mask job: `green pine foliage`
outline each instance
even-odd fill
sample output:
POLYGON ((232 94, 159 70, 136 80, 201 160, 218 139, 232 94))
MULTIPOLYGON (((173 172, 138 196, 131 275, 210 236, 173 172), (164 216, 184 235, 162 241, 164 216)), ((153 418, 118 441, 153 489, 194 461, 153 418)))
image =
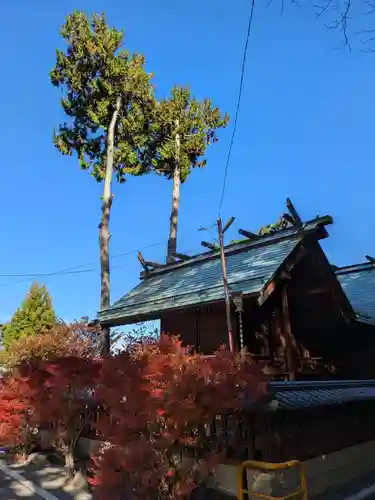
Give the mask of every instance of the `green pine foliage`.
POLYGON ((172 179, 176 166, 176 145, 175 138, 178 133, 180 137, 179 165, 181 182, 185 181, 194 167, 203 168, 206 164, 205 154, 207 147, 218 140, 217 130, 227 126, 229 119, 227 114, 223 115, 218 107, 213 107, 212 101, 208 99, 200 101, 193 97, 189 88, 174 86, 169 97, 160 101, 156 106, 154 114, 157 118, 153 146, 155 150, 151 150, 153 167, 157 173, 165 175, 167 179, 172 179))
MULTIPOLYGON (((144 56, 137 54, 131 54, 122 48, 124 33, 108 25, 105 16, 94 14, 90 20, 84 12, 75 11, 69 15, 60 32, 66 44, 65 51, 57 50, 55 68, 50 72, 51 83, 62 91, 61 105, 67 119, 54 134, 54 142, 58 150, 65 155, 77 155, 81 168, 89 171, 98 182, 103 181, 102 215, 99 227, 99 235, 101 274, 101 290, 100 309, 105 311, 110 305, 110 275, 109 224, 113 198, 112 191, 112 179, 115 174, 119 182, 124 182, 128 174, 133 175, 140 175, 149 171, 149 167, 145 165, 145 158, 150 158, 146 153, 153 130, 152 112, 155 105, 154 89, 151 83, 152 75, 146 72, 144 56)), ((102 354, 110 353, 110 335, 108 327, 102 326, 101 332, 102 354)))
POLYGON ((159 174, 173 180, 172 199, 172 204, 167 252, 167 263, 174 262, 177 249, 177 231, 179 214, 180 188, 181 183, 185 182, 193 169, 205 167, 206 161, 205 154, 209 145, 218 141, 217 130, 226 126, 229 120, 229 116, 220 112, 219 108, 214 108, 211 101, 207 99, 200 101, 193 97, 189 89, 180 87, 175 85, 171 91, 171 95, 167 98, 155 103, 154 115, 153 140, 147 152, 149 156, 149 166, 159 174))
POLYGON ((3 334, 3 340, 5 346, 9 345, 13 340, 18 340, 25 337, 29 337, 37 335, 51 329, 56 324, 57 320, 55 312, 52 305, 52 300, 45 286, 34 281, 25 299, 13 316, 10 322, 4 327, 3 334))
POLYGON ((65 155, 77 154, 81 167, 90 171, 96 180, 100 181, 104 180, 107 152, 107 142, 109 125, 115 109, 117 98, 121 97, 121 107, 117 121, 114 145, 114 158, 113 167, 119 181, 123 182, 128 174, 138 175, 143 173, 142 160, 151 125, 150 113, 154 104, 154 90, 151 82, 152 74, 147 73, 144 67, 145 61, 143 55, 130 53, 122 48, 124 32, 108 25, 104 14, 93 14, 91 21, 84 12, 75 11, 69 15, 60 32, 67 46, 65 51, 56 50, 56 64, 50 75, 52 85, 62 88, 63 94, 61 104, 68 121, 61 124, 54 134, 54 142, 59 151, 65 155))

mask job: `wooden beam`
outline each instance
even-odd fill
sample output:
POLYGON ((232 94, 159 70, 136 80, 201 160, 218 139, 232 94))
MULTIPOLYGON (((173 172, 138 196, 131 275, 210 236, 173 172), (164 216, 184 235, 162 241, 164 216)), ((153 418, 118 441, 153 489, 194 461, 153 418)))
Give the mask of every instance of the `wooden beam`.
POLYGON ((244 236, 249 239, 254 240, 252 239, 257 239, 261 238, 255 233, 253 233, 249 231, 243 229, 239 229, 238 232, 240 235, 244 236))
POLYGON ((299 228, 302 226, 302 221, 290 198, 287 198, 286 202, 287 208, 291 215, 293 219, 295 225, 299 228))
POLYGON ((304 288, 295 288, 292 290, 290 290, 291 292, 294 296, 313 295, 324 294, 328 294, 332 292, 331 288, 327 286, 323 286, 319 287, 310 289, 304 288))
POLYGON ((145 260, 141 252, 138 252, 138 259, 142 266, 145 272, 147 273, 151 270, 153 270, 149 268, 159 268, 164 266, 161 264, 145 260))
POLYGON ((172 254, 174 255, 173 256, 177 258, 178 258, 183 261, 190 260, 192 257, 188 255, 176 252, 172 254))
POLYGON ((295 223, 293 217, 287 213, 286 213, 281 217, 285 220, 292 225, 296 224, 295 223))
POLYGON ((260 295, 258 299, 258 301, 259 305, 263 305, 264 303, 272 293, 276 290, 277 286, 277 282, 276 279, 272 279, 263 290, 260 295))
POLYGON ((151 270, 149 268, 143 257, 142 253, 139 250, 138 255, 138 259, 144 270, 146 274, 151 270))
POLYGON ((279 276, 271 281, 264 289, 261 294, 258 300, 259 305, 263 305, 270 295, 275 291, 280 280, 289 280, 290 278, 290 274, 286 270, 282 270, 284 271, 281 271, 279 276))
POLYGON ((145 263, 148 267, 155 268, 159 268, 164 267, 164 265, 159 263, 157 263, 150 261, 145 261, 145 263))
POLYGON ((279 279, 280 280, 285 281, 289 281, 291 279, 290 270, 284 269, 280 272, 279 279))
POLYGON ((321 361, 324 359, 321 357, 313 357, 310 356, 306 357, 296 357, 296 360, 301 361, 321 361))
POLYGON ((282 329, 285 341, 286 359, 287 369, 290 381, 295 379, 295 363, 294 356, 295 340, 293 335, 291 331, 291 327, 289 311, 288 296, 288 290, 286 286, 282 289, 281 305, 282 309, 283 325, 283 329, 282 329))
POLYGON ((282 280, 286 280, 290 279, 290 272, 293 268, 306 254, 306 249, 302 247, 295 257, 291 260, 285 263, 283 268, 277 276, 270 281, 262 291, 259 296, 257 300, 259 305, 262 306, 266 301, 271 294, 276 290, 277 286, 282 280))
POLYGON ((235 217, 231 216, 230 218, 225 225, 222 230, 223 234, 226 232, 235 220, 235 217))
POLYGON ((201 245, 207 248, 208 248, 213 251, 219 250, 220 249, 213 244, 205 241, 201 241, 201 245))

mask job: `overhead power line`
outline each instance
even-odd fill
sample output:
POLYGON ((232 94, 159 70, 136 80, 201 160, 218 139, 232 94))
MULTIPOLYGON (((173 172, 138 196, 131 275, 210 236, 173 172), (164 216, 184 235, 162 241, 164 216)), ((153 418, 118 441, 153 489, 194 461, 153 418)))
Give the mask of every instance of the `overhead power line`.
MULTIPOLYGON (((14 276, 22 277, 24 278, 16 281, 11 281, 4 283, 0 284, 0 288, 22 283, 28 282, 34 279, 46 277, 63 276, 74 275, 88 273, 92 273, 100 269, 89 269, 87 270, 76 271, 62 272, 57 272, 36 274, 14 275, 0 275, 0 277, 5 277, 5 276, 9 277, 14 276)), ((112 269, 122 268, 123 267, 129 266, 132 264, 129 262, 124 264, 112 266, 112 269)))
MULTIPOLYGON (((94 271, 94 269, 76 270, 71 270, 66 270, 58 271, 47 273, 43 273, 21 274, 0 274, 0 277, 19 277, 28 278, 43 277, 47 277, 56 275, 71 274, 78 274, 90 272, 94 271)), ((77 268, 73 268, 71 269, 75 269, 77 268)))
POLYGON ((240 80, 237 103, 233 128, 224 171, 224 176, 221 197, 219 205, 219 216, 220 216, 225 195, 227 181, 228 169, 231 157, 236 133, 240 107, 241 103, 243 89, 245 70, 248 48, 250 35, 252 27, 253 15, 254 17, 255 0, 251 0, 251 4, 245 44, 244 49, 242 63, 240 80))
MULTIPOLYGON (((14 274, 0 274, 0 278, 23 278, 16 281, 12 281, 0 284, 0 288, 17 284, 29 281, 33 279, 57 276, 62 276, 73 275, 96 272, 99 268, 81 269, 87 266, 96 265, 97 261, 93 261, 61 270, 45 273, 36 273, 14 274)), ((120 257, 137 253, 141 250, 145 250, 167 243, 167 240, 162 240, 153 243, 115 254, 109 260, 113 260, 120 257)), ((184 234, 205 230, 209 230, 217 226, 215 223, 205 227, 202 226, 198 229, 193 231, 189 231, 184 234)), ((129 266, 132 264, 130 263, 121 264, 113 266, 113 269, 129 266)))
MULTIPOLYGON (((243 55, 239 88, 233 129, 225 165, 223 185, 219 207, 219 215, 220 215, 225 195, 227 180, 228 169, 230 161, 236 133, 243 88, 246 62, 250 35, 252 27, 252 23, 254 14, 255 0, 251 0, 250 12, 243 55)), ((46 273, 9 274, 0 274, 0 277, 19 277, 24 279, 19 281, 0 284, 0 287, 8 286, 24 282, 35 278, 56 276, 88 273, 97 271, 97 269, 81 269, 81 268, 96 264, 95 260, 87 263, 72 267, 63 270, 46 273)), ((165 243, 168 241, 164 240, 116 254, 111 257, 111 260, 123 256, 132 254, 137 252, 140 250, 145 250, 165 243)), ((217 225, 214 224, 206 228, 201 227, 198 231, 205 229, 209 230, 217 225)), ((125 267, 123 266, 114 266, 117 267, 125 267)), ((165 121, 169 123, 166 119, 165 121)))
MULTIPOLYGON (((25 273, 17 274, 0 274, 0 277, 12 277, 33 278, 46 277, 58 275, 63 275, 78 274, 92 272, 96 271, 96 269, 81 269, 81 268, 97 264, 96 260, 82 264, 65 269, 46 273, 25 273)), ((129 255, 138 252, 139 250, 143 250, 160 245, 166 243, 166 241, 159 241, 142 247, 127 251, 115 254, 110 258, 112 260, 119 257, 129 255)))

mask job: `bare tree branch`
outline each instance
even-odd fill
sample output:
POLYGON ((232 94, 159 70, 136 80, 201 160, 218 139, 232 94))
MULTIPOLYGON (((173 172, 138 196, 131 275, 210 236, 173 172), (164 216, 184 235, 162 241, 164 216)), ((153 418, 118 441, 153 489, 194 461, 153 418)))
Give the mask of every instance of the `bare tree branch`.
POLYGON ((331 5, 333 1, 334 0, 329 0, 324 4, 326 5, 320 5, 316 4, 313 6, 317 9, 319 9, 319 12, 316 13, 316 16, 317 18, 321 16, 328 10, 331 5))
MULTIPOLYGON (((338 31, 342 39, 339 48, 345 47, 352 52, 352 45, 359 44, 359 51, 371 52, 375 52, 375 24, 372 20, 375 15, 375 0, 313 0, 312 5, 317 19, 325 18, 324 26, 329 29, 338 31), (367 50, 363 47, 367 45, 371 45, 367 50)), ((289 4, 284 0, 280 0, 280 11, 282 15, 289 4)), ((307 5, 299 0, 291 0, 298 8, 307 5)), ((275 1, 273 0, 267 0, 267 8, 275 1)))

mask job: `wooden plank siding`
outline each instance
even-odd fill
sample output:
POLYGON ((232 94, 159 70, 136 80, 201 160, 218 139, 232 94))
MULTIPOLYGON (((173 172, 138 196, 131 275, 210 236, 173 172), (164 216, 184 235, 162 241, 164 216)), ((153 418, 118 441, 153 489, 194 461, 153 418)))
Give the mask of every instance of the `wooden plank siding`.
MULTIPOLYGON (((211 354, 223 344, 228 345, 228 336, 226 324, 225 307, 224 302, 218 304, 214 304, 197 308, 191 308, 181 311, 177 311, 165 314, 161 318, 161 331, 170 334, 179 336, 185 345, 193 346, 196 351, 205 354, 211 354)), ((233 324, 236 324, 236 319, 234 311, 232 317, 233 324)))

